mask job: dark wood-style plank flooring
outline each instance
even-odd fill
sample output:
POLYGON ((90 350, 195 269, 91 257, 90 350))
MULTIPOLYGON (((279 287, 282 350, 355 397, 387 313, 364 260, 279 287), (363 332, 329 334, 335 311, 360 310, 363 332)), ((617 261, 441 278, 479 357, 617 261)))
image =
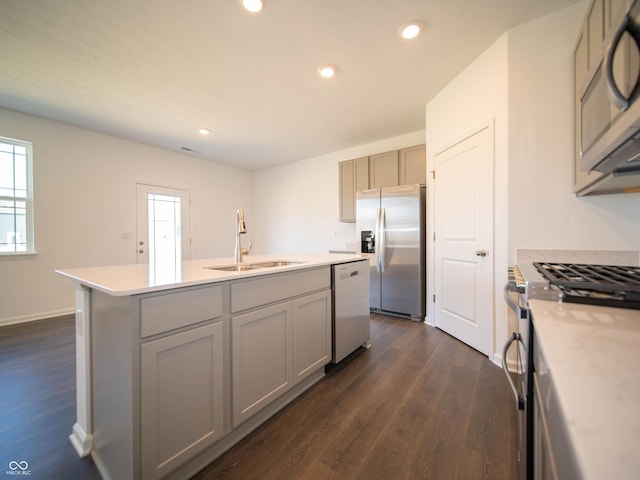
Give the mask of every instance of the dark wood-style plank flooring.
MULTIPOLYGON (((515 442, 515 413, 503 373, 484 356, 439 330, 421 324, 382 315, 371 315, 371 349, 357 353, 341 365, 331 370, 323 380, 248 437, 195 476, 194 480, 307 479, 516 479, 515 442)), ((97 479, 99 475, 91 459, 79 459, 68 438, 75 419, 75 379, 74 324, 72 316, 0 328, 0 479, 11 461, 28 461, 32 479, 97 479)))
POLYGON ((53 319, 8 326, 0 327, 0 478, 49 479, 101 479, 91 458, 80 459, 68 438, 76 418, 75 328, 73 315, 53 319), (8 475, 10 462, 27 462, 29 475, 8 475))

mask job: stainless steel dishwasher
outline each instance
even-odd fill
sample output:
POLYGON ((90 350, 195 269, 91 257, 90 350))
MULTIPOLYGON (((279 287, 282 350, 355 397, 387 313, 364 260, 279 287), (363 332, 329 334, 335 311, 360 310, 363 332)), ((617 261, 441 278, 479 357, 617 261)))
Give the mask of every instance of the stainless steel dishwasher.
POLYGON ((369 300, 369 263, 367 259, 332 266, 333 308, 333 324, 332 363, 338 363, 361 346, 369 347, 370 330, 369 321, 370 317, 369 300))

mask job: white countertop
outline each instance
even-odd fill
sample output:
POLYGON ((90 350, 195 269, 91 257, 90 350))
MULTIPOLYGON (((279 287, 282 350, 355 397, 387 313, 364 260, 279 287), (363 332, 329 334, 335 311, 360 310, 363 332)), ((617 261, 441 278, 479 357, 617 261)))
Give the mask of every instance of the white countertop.
POLYGON ((530 300, 529 304, 532 312, 541 350, 547 362, 573 448, 585 479, 614 478, 618 480, 636 478, 640 475, 640 350, 640 311, 537 300, 530 300))
POLYGON ((204 268, 208 266, 226 266, 235 264, 232 257, 184 261, 179 266, 171 265, 137 264, 69 269, 57 269, 57 273, 69 278, 75 282, 114 296, 124 296, 205 284, 251 277, 349 262, 363 259, 360 255, 330 254, 295 254, 277 255, 253 255, 245 256, 243 263, 248 264, 271 261, 284 261, 301 262, 296 264, 281 267, 261 268, 239 272, 230 272, 204 268))

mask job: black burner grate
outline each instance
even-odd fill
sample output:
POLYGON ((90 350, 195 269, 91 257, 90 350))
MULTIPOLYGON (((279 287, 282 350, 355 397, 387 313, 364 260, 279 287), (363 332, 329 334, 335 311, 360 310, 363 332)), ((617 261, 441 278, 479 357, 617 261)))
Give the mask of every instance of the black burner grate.
POLYGON ((582 303, 627 308, 640 309, 640 266, 619 266, 540 262, 534 262, 534 265, 538 270, 549 282, 562 290, 565 301, 577 303, 582 303))

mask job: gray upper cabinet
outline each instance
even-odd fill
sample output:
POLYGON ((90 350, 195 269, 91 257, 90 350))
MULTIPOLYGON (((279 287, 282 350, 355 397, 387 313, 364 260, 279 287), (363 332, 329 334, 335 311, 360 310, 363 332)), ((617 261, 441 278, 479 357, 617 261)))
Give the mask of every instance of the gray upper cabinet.
POLYGON ((604 0, 594 0, 587 14, 587 19, 586 24, 587 28, 588 48, 588 54, 589 66, 590 68, 596 65, 602 49, 604 36, 604 0))
POLYGON ((629 2, 629 0, 606 0, 604 3, 604 38, 607 38, 611 31, 612 27, 619 24, 624 15, 629 2))
MULTIPOLYGON (((365 157, 353 160, 355 175, 355 191, 364 190, 369 189, 369 162, 368 157, 365 157)), ((355 192, 354 197, 355 199, 355 192)))
POLYGON ((369 161, 370 169, 370 188, 381 188, 394 186, 398 185, 399 172, 398 163, 398 150, 371 156, 369 161))
POLYGON ((421 145, 413 147, 406 148, 399 151, 399 185, 422 184, 426 183, 426 150, 425 145, 421 145))
POLYGON ((355 192, 359 190, 365 190, 369 188, 369 161, 368 157, 364 157, 339 163, 340 212, 340 221, 345 222, 355 222, 355 192))
POLYGON ((339 162, 339 198, 340 220, 342 222, 354 222, 355 198, 354 180, 355 182, 354 164, 353 160, 339 162))
POLYGON ((603 174, 593 171, 589 172, 581 170, 580 161, 580 144, 581 126, 580 103, 581 92, 588 74, 589 68, 589 47, 588 22, 585 21, 583 28, 580 32, 574 53, 574 87, 575 141, 574 172, 574 192, 578 193, 599 178, 603 174))
POLYGON ((426 154, 425 145, 416 146, 346 161, 339 163, 340 222, 355 222, 355 193, 362 190, 409 184, 421 184, 426 183, 426 154))

